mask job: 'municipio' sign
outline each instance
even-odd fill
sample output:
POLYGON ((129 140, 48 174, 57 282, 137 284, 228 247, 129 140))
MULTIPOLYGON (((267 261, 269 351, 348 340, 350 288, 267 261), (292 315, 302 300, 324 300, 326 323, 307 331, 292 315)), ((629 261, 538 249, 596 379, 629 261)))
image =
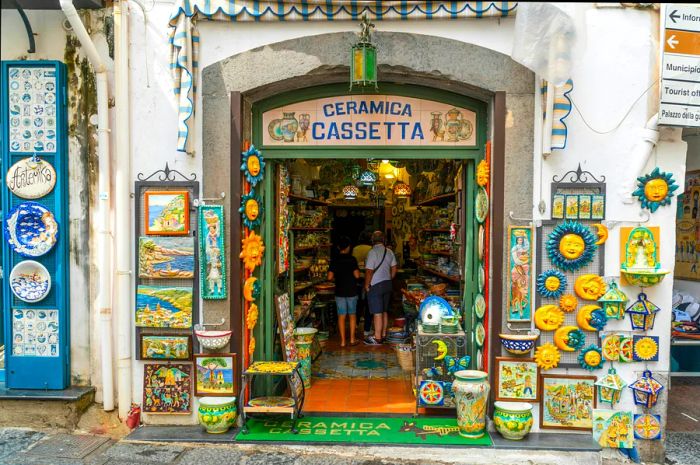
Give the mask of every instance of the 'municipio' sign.
POLYGON ((263 117, 263 146, 316 145, 337 145, 466 146, 476 146, 476 113, 467 109, 432 101, 392 95, 354 95, 318 99, 292 104, 264 112, 263 117))
POLYGON ((43 197, 48 194, 54 189, 56 182, 56 172, 52 165, 47 161, 36 158, 29 157, 21 160, 10 167, 6 176, 6 182, 10 192, 19 197, 25 199, 37 199, 43 197))

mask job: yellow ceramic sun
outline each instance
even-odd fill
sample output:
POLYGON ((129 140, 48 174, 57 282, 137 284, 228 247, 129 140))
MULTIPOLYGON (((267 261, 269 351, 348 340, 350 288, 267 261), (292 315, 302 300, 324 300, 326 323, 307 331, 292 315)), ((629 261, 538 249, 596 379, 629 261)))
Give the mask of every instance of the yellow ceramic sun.
POLYGON ((260 172, 261 168, 260 161, 259 157, 255 155, 252 155, 248 157, 247 164, 247 168, 249 172, 252 176, 257 176, 260 172))
POLYGON ((567 260, 573 260, 581 257, 585 249, 585 242, 583 238, 577 234, 571 233, 563 235, 559 243, 559 251, 567 260))
POLYGON ((564 313, 556 305, 548 304, 540 307, 535 311, 534 318, 536 327, 541 330, 555 330, 564 322, 564 313))
POLYGON ((598 241, 594 243, 597 245, 601 245, 607 241, 609 234, 608 228, 604 225, 602 223, 598 223, 596 224, 592 224, 591 226, 592 228, 596 228, 596 233, 598 237, 598 241))
POLYGON ((545 281, 545 288, 550 291, 554 291, 558 290, 561 284, 561 282, 559 278, 555 276, 549 276, 545 281))
POLYGON ((437 339, 439 340, 434 340, 431 342, 437 345, 437 356, 433 359, 437 361, 444 359, 448 352, 448 349, 444 341, 437 339))
POLYGON ((257 281, 257 277, 252 277, 247 278, 244 283, 243 290, 244 299, 249 302, 255 301, 255 290, 257 281))
POLYGON ((256 199, 248 199, 245 204, 245 213, 247 217, 250 221, 257 219, 259 212, 259 205, 256 199))
POLYGON ((596 367, 600 365, 602 361, 600 353, 596 351, 592 350, 589 351, 584 354, 584 359, 587 364, 592 367, 596 367))
POLYGON ((248 350, 249 356, 253 357, 252 356, 254 353, 256 346, 256 341, 254 336, 251 336, 251 338, 249 342, 248 350))
POLYGON ((490 170, 486 160, 482 160, 477 167, 477 175, 476 173, 477 184, 482 187, 486 186, 489 180, 490 170))
POLYGON ((595 310, 601 309, 601 307, 596 305, 586 305, 581 308, 577 313, 576 322, 580 328, 586 331, 597 331, 597 329, 590 324, 591 317, 591 313, 595 310))
POLYGON ((245 269, 252 273, 256 267, 262 264, 262 258, 265 248, 263 244, 262 238, 253 231, 251 231, 242 241, 242 249, 240 256, 244 263, 245 269))
POLYGON ((652 338, 648 337, 643 337, 637 341, 634 345, 634 350, 636 353, 637 357, 643 360, 649 360, 655 357, 658 351, 658 346, 656 342, 652 338))
POLYGON ((536 363, 541 369, 546 370, 557 367, 561 356, 559 351, 556 346, 551 343, 546 343, 536 348, 534 359, 536 363))
POLYGON ((565 294, 560 297, 559 304, 560 309, 565 312, 569 313, 574 311, 578 305, 578 299, 572 294, 565 294))
POLYGON ((249 330, 252 330, 256 326, 258 318, 259 312, 258 306, 255 304, 251 304, 246 317, 246 325, 249 330))
POLYGON ((607 286, 602 277, 594 274, 584 274, 576 279, 574 287, 576 294, 581 298, 587 300, 596 300, 605 294, 607 286))
POLYGON ((646 198, 651 201, 658 202, 664 199, 668 193, 669 189, 668 184, 665 179, 659 178, 655 178, 650 180, 645 184, 644 189, 644 193, 646 198))
POLYGON ((578 326, 563 326, 555 331, 554 340, 555 345, 561 350, 569 352, 575 351, 576 349, 568 345, 569 339, 569 333, 578 329, 578 326))

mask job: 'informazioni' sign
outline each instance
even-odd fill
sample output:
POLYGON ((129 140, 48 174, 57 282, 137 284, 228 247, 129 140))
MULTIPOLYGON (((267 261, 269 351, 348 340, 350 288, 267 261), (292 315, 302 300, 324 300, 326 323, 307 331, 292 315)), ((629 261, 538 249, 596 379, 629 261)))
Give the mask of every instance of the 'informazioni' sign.
POLYGON ((318 99, 292 104, 264 112, 263 117, 263 146, 324 145, 365 145, 476 146, 476 113, 470 110, 438 102, 393 95, 353 95, 318 99))
POLYGON ((43 197, 48 194, 54 189, 56 182, 56 172, 52 165, 47 161, 30 157, 20 160, 9 168, 6 177, 6 182, 10 192, 19 197, 26 199, 37 199, 43 197))

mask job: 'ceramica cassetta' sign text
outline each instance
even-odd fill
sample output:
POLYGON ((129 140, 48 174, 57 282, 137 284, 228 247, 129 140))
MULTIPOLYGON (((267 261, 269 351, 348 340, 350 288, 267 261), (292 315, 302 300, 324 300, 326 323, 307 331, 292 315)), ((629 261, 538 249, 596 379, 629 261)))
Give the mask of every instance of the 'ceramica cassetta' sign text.
POLYGON ((318 99, 292 104, 265 112, 262 117, 263 127, 263 142, 264 146, 317 145, 343 145, 476 146, 476 113, 470 110, 443 103, 407 97, 388 95, 354 95, 318 99))
POLYGON ((54 189, 56 182, 56 171, 50 163, 45 160, 30 158, 20 160, 9 168, 6 177, 6 182, 9 189, 13 194, 21 198, 28 199, 37 199, 43 197, 48 194, 54 189))

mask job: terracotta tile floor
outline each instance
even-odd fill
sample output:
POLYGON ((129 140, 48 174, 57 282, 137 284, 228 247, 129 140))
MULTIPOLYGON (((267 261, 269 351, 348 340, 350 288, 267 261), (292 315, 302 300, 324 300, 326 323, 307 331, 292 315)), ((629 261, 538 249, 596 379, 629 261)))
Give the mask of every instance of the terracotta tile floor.
POLYGON ((304 405, 304 413, 333 412, 393 413, 402 413, 413 414, 415 410, 415 401, 410 373, 403 373, 398 364, 392 348, 387 345, 376 347, 362 344, 352 347, 340 348, 338 342, 330 341, 321 355, 314 363, 312 369, 313 375, 311 388, 307 390, 304 405))

